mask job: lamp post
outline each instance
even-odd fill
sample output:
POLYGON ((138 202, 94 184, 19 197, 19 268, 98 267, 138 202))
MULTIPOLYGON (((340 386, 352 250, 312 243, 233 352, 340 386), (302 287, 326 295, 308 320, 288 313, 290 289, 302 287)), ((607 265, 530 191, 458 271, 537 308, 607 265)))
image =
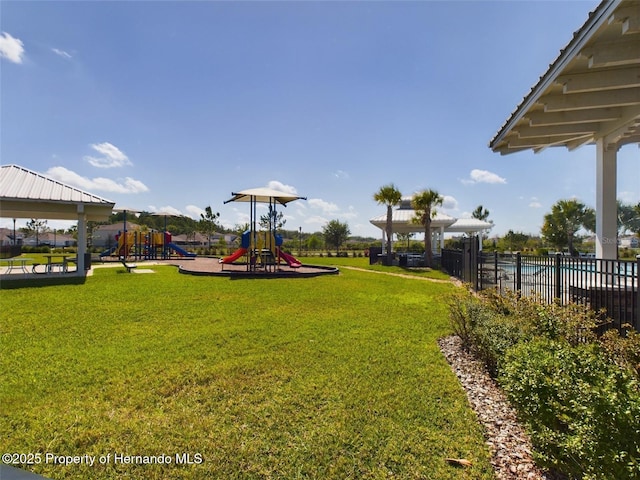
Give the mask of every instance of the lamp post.
POLYGON ((16 236, 16 218, 13 218, 13 245, 16 245, 17 241, 16 236))

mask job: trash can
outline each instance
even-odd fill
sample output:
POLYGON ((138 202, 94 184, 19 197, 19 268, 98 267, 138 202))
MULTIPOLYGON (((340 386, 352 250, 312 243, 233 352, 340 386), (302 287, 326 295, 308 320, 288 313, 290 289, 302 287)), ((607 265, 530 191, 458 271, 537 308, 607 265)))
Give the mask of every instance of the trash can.
POLYGON ((84 256, 84 269, 86 270, 90 270, 91 268, 91 253, 85 253, 84 256))
POLYGON ((370 247, 369 250, 369 263, 372 264, 378 263, 380 260, 380 256, 382 252, 382 248, 380 247, 370 247))
POLYGON ((408 265, 408 258, 407 254, 400 254, 399 257, 399 266, 402 267, 407 267, 408 265))

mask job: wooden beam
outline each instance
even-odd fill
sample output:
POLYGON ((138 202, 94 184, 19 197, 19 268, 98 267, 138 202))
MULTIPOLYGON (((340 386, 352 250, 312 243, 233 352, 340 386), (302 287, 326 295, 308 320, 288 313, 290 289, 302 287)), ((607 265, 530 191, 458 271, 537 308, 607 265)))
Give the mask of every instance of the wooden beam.
MULTIPOLYGON (((524 148, 522 147, 534 148, 550 146, 562 145, 574 140, 585 137, 584 133, 579 135, 548 136, 542 137, 518 138, 509 139, 508 144, 509 149, 516 148, 524 148)), ((593 137, 590 134, 585 136, 593 137)))
POLYGON ((550 112, 538 111, 527 114, 526 118, 528 118, 530 126, 556 125, 582 123, 600 122, 616 120, 621 117, 622 108, 616 107, 614 108, 602 108, 579 111, 566 111, 550 112))
POLYGON ((597 122, 595 123, 584 123, 570 124, 528 127, 522 127, 513 130, 518 132, 519 138, 530 138, 543 137, 547 136, 552 137, 581 134, 592 134, 600 130, 601 126, 601 123, 597 122))
POLYGON ((592 71, 560 76, 557 81, 563 85, 563 93, 578 93, 594 91, 636 87, 640 86, 640 66, 632 66, 632 67, 613 69, 614 70, 592 71))
POLYGON ((549 112, 569 110, 577 110, 597 108, 635 105, 640 104, 640 88, 631 88, 616 90, 591 92, 561 95, 549 95, 541 98, 540 100, 544 105, 545 112, 549 112))
POLYGON ((628 39, 611 42, 596 43, 592 46, 586 48, 581 51, 581 55, 586 56, 589 60, 589 68, 623 65, 636 64, 640 64, 640 57, 638 45, 638 41, 634 38, 628 39))
POLYGON ((621 7, 614 11, 609 20, 609 24, 617 22, 622 24, 622 29, 621 33, 624 35, 627 34, 640 33, 640 16, 639 11, 640 7, 637 3, 626 7, 621 7))

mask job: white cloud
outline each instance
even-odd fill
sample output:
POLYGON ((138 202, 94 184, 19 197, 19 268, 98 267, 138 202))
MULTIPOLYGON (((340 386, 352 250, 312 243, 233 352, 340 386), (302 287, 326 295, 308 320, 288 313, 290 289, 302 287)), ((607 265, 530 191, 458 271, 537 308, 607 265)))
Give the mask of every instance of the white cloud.
POLYGON ((532 208, 541 208, 542 206, 542 204, 540 203, 538 198, 534 196, 535 197, 531 197, 528 206, 532 208))
POLYGON ((457 210, 458 208, 458 201, 453 196, 445 195, 443 197, 442 209, 453 210, 457 210))
POLYGON ((22 41, 11 36, 10 34, 3 32, 0 36, 0 58, 5 58, 14 63, 22 64, 24 53, 23 43, 22 41))
POLYGON ((305 221, 306 224, 311 224, 323 226, 328 223, 329 220, 327 218, 320 216, 310 216, 312 217, 308 217, 305 221))
POLYGON ((297 191, 295 187, 281 183, 281 182, 274 180, 270 181, 269 180, 267 187, 271 189, 290 194, 297 195, 297 191))
POLYGON ((338 170, 333 174, 336 178, 341 179, 349 179, 350 177, 348 173, 342 170, 338 170))
POLYGON ((339 211, 339 207, 334 203, 328 202, 318 198, 313 198, 308 200, 308 204, 313 208, 322 210, 323 214, 334 214, 339 211))
POLYGON ((617 196, 620 201, 624 204, 637 204, 638 202, 638 194, 634 192, 628 191, 620 191, 617 196))
POLYGON ((486 170, 474 169, 470 171, 470 177, 467 179, 463 179, 460 181, 464 184, 474 184, 478 183, 499 184, 505 184, 507 183, 506 179, 496 174, 486 170))
POLYGON ((83 158, 92 165, 99 168, 110 168, 126 166, 132 164, 126 154, 109 142, 106 142, 98 144, 92 144, 89 146, 101 155, 100 157, 86 156, 83 158))
POLYGON ((95 191, 103 191, 115 193, 136 193, 145 192, 149 190, 147 186, 143 183, 137 180, 127 177, 121 182, 117 182, 111 179, 100 177, 96 177, 92 179, 85 177, 65 168, 65 167, 51 167, 47 172, 47 175, 54 179, 90 192, 95 191))
POLYGON ((193 205, 186 205, 185 210, 190 217, 195 219, 199 219, 200 215, 205 213, 205 210, 197 206, 193 205))
POLYGON ((67 59, 71 59, 72 57, 68 52, 55 48, 50 49, 56 54, 61 57, 67 59))
POLYGON ((170 215, 181 216, 182 212, 179 210, 171 206, 165 206, 158 208, 152 205, 149 206, 149 211, 156 214, 170 215))

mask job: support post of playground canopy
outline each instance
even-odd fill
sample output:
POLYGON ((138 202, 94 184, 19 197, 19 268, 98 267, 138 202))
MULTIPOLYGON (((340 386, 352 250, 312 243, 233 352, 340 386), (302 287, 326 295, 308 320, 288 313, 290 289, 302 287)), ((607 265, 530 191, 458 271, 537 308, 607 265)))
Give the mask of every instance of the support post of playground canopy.
MULTIPOLYGON (((232 193, 232 198, 222 203, 225 204, 232 202, 250 202, 250 215, 251 243, 249 251, 257 248, 257 230, 256 226, 257 214, 257 203, 268 203, 270 211, 275 211, 276 204, 279 204, 286 207, 287 203, 297 200, 306 200, 306 198, 295 194, 280 191, 268 188, 254 188, 232 193)), ((275 238, 275 232, 272 232, 272 219, 270 218, 269 236, 275 238)), ((252 266, 251 257, 247 263, 247 270, 251 269, 255 269, 255 265, 252 266)), ((274 248, 272 239, 269 237, 269 247, 274 248)))
POLYGON ((123 225, 124 245, 124 257, 126 258, 128 251, 128 239, 126 234, 127 232, 127 212, 138 214, 142 211, 136 209, 125 207, 121 208, 113 209, 113 212, 119 213, 122 212, 123 214, 123 225))

